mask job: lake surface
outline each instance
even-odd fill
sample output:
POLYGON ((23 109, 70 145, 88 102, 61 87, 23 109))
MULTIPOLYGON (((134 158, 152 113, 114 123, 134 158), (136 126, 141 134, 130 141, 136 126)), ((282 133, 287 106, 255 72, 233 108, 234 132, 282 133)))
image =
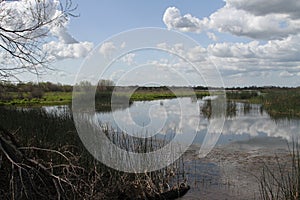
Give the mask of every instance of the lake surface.
MULTIPOLYGON (((217 139, 215 148, 204 158, 199 158, 197 155, 210 125, 217 117, 211 117, 203 111, 208 101, 186 98, 161 100, 133 102, 129 107, 108 112, 99 110, 93 117, 101 124, 105 124, 117 131, 125 132, 131 136, 148 137, 153 136, 172 139, 172 135, 179 134, 178 141, 182 142, 187 141, 192 137, 194 141, 186 155, 185 162, 185 169, 189 183, 192 187, 188 194, 182 198, 186 200, 195 199, 259 199, 258 184, 252 173, 257 175, 261 172, 262 166, 264 161, 275 164, 275 155, 280 156, 284 159, 288 153, 287 148, 287 143, 300 136, 300 119, 279 118, 273 119, 260 105, 244 103, 227 103, 231 107, 226 115, 222 132, 217 139)), ((56 115, 65 114, 70 114, 68 106, 56 106, 54 107, 43 107, 46 111, 56 115)))
MULTIPOLYGON (((204 136, 206 135, 210 121, 215 119, 211 119, 202 112, 202 109, 205 105, 205 101, 188 98, 181 98, 177 99, 170 99, 150 101, 140 101, 134 102, 128 107, 124 109, 120 109, 110 112, 98 110, 95 115, 99 123, 107 125, 117 131, 123 131, 132 136, 149 137, 156 134, 162 136, 175 133, 183 135, 179 138, 183 140, 188 137, 195 137, 193 143, 196 144, 202 144, 204 136), (198 131, 193 130, 196 126, 198 131)), ((229 112, 225 118, 222 132, 216 144, 220 146, 240 141, 248 141, 254 138, 281 138, 290 141, 300 135, 300 119, 281 118, 276 120, 271 118, 266 111, 264 111, 261 105, 244 103, 234 103, 234 109, 229 112)), ((69 108, 66 106, 47 106, 42 108, 46 111, 57 115, 69 113, 69 108)))

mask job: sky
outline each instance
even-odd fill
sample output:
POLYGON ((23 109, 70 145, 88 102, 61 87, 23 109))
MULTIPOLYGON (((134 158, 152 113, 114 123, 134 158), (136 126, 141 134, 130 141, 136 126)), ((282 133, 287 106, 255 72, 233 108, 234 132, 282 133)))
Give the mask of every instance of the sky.
MULTIPOLYGON (((208 83, 205 79, 205 70, 211 67, 219 72, 225 87, 240 86, 300 86, 300 0, 214 0, 210 1, 206 0, 152 0, 91 0, 87 1, 73 0, 73 4, 79 4, 75 12, 79 17, 72 18, 60 28, 51 28, 52 38, 42 47, 53 60, 51 66, 56 69, 38 77, 27 74, 20 75, 21 79, 27 81, 49 81, 67 84, 73 84, 77 81, 76 76, 93 55, 97 57, 94 52, 105 54, 122 49, 122 45, 117 46, 109 40, 127 31, 147 27, 156 27, 182 34, 198 43, 199 48, 193 47, 187 48, 185 43, 180 41, 165 45, 166 50, 171 50, 176 56, 155 50, 149 51, 132 52, 125 55, 112 64, 110 69, 106 71, 105 77, 118 82, 123 74, 131 74, 123 84, 137 84, 143 76, 151 81, 151 75, 157 83, 164 78, 169 80, 160 84, 177 85, 179 75, 191 80, 187 85, 204 85, 208 83), (196 75, 187 62, 183 62, 180 56, 187 58, 200 68, 203 77, 196 75), (210 62, 201 60, 202 56, 209 58, 210 62), (140 68, 136 74, 131 71, 140 68), (176 70, 177 75, 168 71, 176 70), (157 75, 165 72, 161 78, 157 75)), ((156 47, 161 47, 163 43, 161 42, 156 47)), ((135 39, 140 40, 137 34, 135 39)), ((22 3, 22 1, 13 3, 22 3)))

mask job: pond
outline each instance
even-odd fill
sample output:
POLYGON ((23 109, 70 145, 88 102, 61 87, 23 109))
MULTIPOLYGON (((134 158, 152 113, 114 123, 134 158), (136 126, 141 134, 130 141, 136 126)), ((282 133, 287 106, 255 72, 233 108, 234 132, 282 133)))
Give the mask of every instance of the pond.
MULTIPOLYGON (((193 144, 202 144, 205 135, 211 119, 206 115, 202 111, 205 106, 205 100, 196 100, 189 98, 180 98, 178 99, 170 99, 150 101, 137 101, 132 103, 129 107, 108 112, 107 110, 101 111, 101 107, 96 113, 95 116, 100 123, 112 128, 117 131, 123 131, 130 135, 149 137, 155 134, 162 135, 177 133, 179 132, 183 136, 179 138, 185 140, 192 130, 187 128, 192 123, 198 122, 197 132, 196 137, 193 133, 192 137, 194 137, 193 144), (189 112, 189 116, 181 116, 189 112), (181 119, 189 117, 189 121, 181 119)), ((226 114, 222 132, 216 144, 220 146, 240 141, 248 141, 257 138, 280 138, 290 141, 299 134, 300 126, 300 119, 278 118, 274 119, 265 111, 261 105, 235 102, 230 102, 227 106, 235 107, 226 114)), ((69 114, 70 110, 68 106, 44 106, 43 109, 50 113, 57 115, 69 114)), ((271 141, 270 145, 275 143, 271 141)))
MULTIPOLYGON (((259 194, 257 181, 252 173, 260 173, 262 165, 264 161, 275 164, 274 154, 284 156, 288 153, 286 144, 299 136, 300 124, 300 119, 278 118, 274 119, 265 111, 261 105, 235 102, 228 102, 223 129, 217 140, 214 149, 204 158, 199 158, 197 155, 207 133, 210 123, 219 116, 212 117, 205 111, 209 100, 197 100, 190 98, 178 98, 150 101, 136 101, 126 108, 119 109, 108 112, 106 108, 104 111, 98 110, 94 116, 100 124, 104 124, 118 132, 124 132, 133 136, 146 137, 153 136, 166 139, 172 139, 175 133, 180 136, 176 139, 180 142, 189 141, 192 136, 193 143, 185 155, 185 166, 189 183, 192 187, 191 191, 182 199, 204 199, 258 199, 259 194), (196 125, 198 129, 194 129, 196 125)), ((61 106, 57 107, 42 107, 48 112, 57 115, 70 114, 68 106, 61 106)))

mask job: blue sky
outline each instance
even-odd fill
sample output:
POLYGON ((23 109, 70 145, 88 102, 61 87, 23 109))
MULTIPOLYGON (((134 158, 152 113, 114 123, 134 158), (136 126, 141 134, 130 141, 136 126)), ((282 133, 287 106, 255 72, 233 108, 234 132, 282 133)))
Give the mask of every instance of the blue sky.
MULTIPOLYGON (((273 85, 286 86, 300 86, 300 4, 298 0, 275 0, 271 1, 263 0, 215 0, 211 1, 187 0, 123 0, 93 0, 85 1, 74 0, 73 4, 78 4, 78 9, 74 12, 81 16, 72 19, 60 30, 52 30, 53 40, 42 47, 53 57, 52 67, 57 68, 46 75, 40 76, 39 80, 73 84, 76 76, 84 59, 93 48, 101 48, 101 43, 111 37, 122 32, 137 28, 150 27, 158 27, 179 32, 192 38, 202 46, 204 50, 193 52, 192 57, 196 57, 203 53, 209 55, 214 64, 218 67, 222 76, 225 86, 273 85)), ((131 64, 136 59, 146 58, 148 55, 130 54, 131 64)), ((24 80, 37 80, 33 75, 24 74, 20 76, 24 80)), ((159 62, 151 62, 164 67, 167 62, 161 57, 159 62)), ((124 65, 125 71, 131 66, 124 65)), ((117 49, 113 44, 110 50, 117 49)), ((182 63, 181 69, 187 68, 182 63)), ((187 50, 186 54, 191 53, 187 50)))
POLYGON ((98 43, 111 36, 120 32, 135 28, 146 27, 166 27, 162 19, 164 13, 167 8, 171 6, 175 6, 181 9, 185 12, 191 12, 196 13, 200 18, 209 15, 212 11, 222 7, 224 3, 223 1, 214 1, 208 5, 203 4, 201 1, 189 0, 185 1, 179 0, 156 0, 152 1, 142 0, 131 0, 127 1, 113 0, 91 0, 87 3, 82 3, 82 1, 75 1, 79 6, 77 11, 81 17, 73 19, 70 23, 69 29, 75 37, 81 40, 87 40, 92 37, 93 41, 94 42, 98 43))

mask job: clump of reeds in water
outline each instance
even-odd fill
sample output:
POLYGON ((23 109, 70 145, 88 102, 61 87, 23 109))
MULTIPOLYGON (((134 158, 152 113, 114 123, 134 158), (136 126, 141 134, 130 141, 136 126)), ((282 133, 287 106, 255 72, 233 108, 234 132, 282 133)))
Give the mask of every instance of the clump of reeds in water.
POLYGON ((262 170, 261 175, 259 179, 260 193, 261 199, 266 200, 300 200, 300 147, 298 141, 292 141, 292 147, 289 146, 289 157, 286 162, 279 161, 279 157, 276 157, 276 162, 275 166, 272 166, 265 164, 262 170))
MULTIPOLYGON (((116 199, 159 199, 164 193, 172 188, 179 188, 184 178, 183 160, 179 159, 174 163, 162 169, 153 172, 135 173, 126 173, 110 168, 94 159, 85 149, 78 136, 70 113, 65 115, 52 115, 40 109, 27 110, 1 108, 0 122, 3 127, 0 132, 0 152, 2 159, 0 166, 0 199, 116 199)), ((165 141, 157 139, 137 139, 128 137, 123 134, 107 129, 106 133, 109 139, 123 148, 129 148, 137 152, 144 151, 150 151, 160 147, 165 144, 165 141)))

